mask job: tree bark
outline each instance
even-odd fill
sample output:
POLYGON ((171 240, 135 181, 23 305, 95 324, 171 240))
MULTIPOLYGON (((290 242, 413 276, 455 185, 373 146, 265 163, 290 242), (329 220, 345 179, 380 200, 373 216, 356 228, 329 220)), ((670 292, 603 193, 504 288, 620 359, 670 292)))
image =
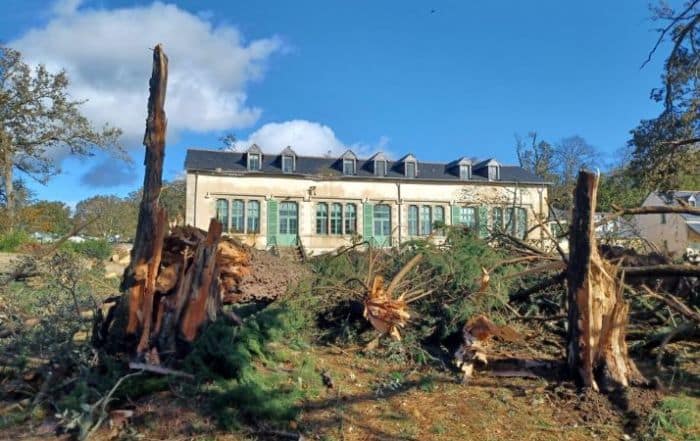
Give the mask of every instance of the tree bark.
POLYGON ((13 165, 12 150, 10 147, 10 142, 4 134, 5 133, 0 133, 0 146, 2 147, 3 159, 3 174, 6 203, 6 207, 8 218, 8 230, 12 231, 14 227, 15 217, 15 197, 13 185, 13 165))
POLYGON ((155 282, 160 264, 160 260, 167 220, 166 212, 159 204, 159 197, 162 186, 162 176, 167 122, 164 107, 167 86, 168 60, 160 44, 153 50, 153 67, 149 87, 148 114, 145 134, 143 143, 146 149, 145 156, 145 173, 142 198, 139 210, 137 228, 129 266, 125 270, 121 290, 129 293, 129 307, 127 329, 127 335, 135 335, 141 332, 137 352, 142 355, 149 345, 155 282))
POLYGON ((617 278, 617 268, 598 254, 595 237, 594 218, 598 180, 597 174, 587 171, 580 171, 574 195, 574 207, 570 233, 570 259, 567 271, 569 309, 568 320, 567 365, 576 382, 583 386, 608 391, 644 380, 628 354, 625 338, 629 307, 622 297, 623 281, 617 278))

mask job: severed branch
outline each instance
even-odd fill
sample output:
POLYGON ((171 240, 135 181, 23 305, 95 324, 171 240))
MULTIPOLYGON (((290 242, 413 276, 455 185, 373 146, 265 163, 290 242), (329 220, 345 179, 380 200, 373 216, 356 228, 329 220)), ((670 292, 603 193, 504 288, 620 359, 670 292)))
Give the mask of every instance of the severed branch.
POLYGON ((700 266, 694 265, 663 264, 665 265, 629 267, 621 268, 627 276, 646 276, 669 277, 677 276, 686 277, 700 277, 700 266))
POLYGON ((641 285, 650 297, 658 299, 683 316, 700 324, 700 313, 691 309, 677 298, 669 293, 657 293, 653 291, 645 285, 641 285))
POLYGON ((547 279, 529 288, 517 291, 509 296, 509 300, 511 301, 524 299, 535 293, 537 293, 549 287, 561 284, 565 281, 566 277, 566 272, 561 272, 555 276, 547 279))

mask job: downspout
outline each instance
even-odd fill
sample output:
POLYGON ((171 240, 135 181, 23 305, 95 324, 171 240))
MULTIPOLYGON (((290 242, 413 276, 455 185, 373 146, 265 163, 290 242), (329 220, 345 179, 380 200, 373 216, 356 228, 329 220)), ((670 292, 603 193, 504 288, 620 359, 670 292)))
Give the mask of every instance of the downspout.
POLYGON ((398 212, 398 245, 400 245, 402 241, 402 214, 401 191, 401 184, 402 183, 398 182, 396 183, 397 187, 397 192, 398 200, 397 198, 398 212))
POLYGON ((198 195, 197 191, 198 187, 198 172, 195 171, 195 179, 193 205, 193 226, 195 226, 196 228, 197 222, 197 201, 198 195))

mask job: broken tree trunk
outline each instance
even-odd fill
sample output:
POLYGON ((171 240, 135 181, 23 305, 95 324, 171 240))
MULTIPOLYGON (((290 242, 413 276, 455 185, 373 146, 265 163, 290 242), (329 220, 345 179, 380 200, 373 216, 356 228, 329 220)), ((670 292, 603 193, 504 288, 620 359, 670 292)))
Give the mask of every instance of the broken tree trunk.
POLYGON ((129 293, 129 307, 127 329, 127 335, 135 335, 139 334, 137 352, 143 354, 149 344, 152 321, 156 279, 159 268, 164 236, 167 225, 167 216, 163 207, 159 206, 159 198, 162 186, 162 173, 167 122, 164 107, 167 84, 168 60, 159 43, 153 51, 153 67, 149 87, 148 114, 145 134, 143 143, 146 148, 145 159, 145 173, 142 198, 139 210, 137 228, 129 266, 125 270, 121 290, 129 293))
POLYGON ((574 207, 570 235, 570 258, 567 271, 569 310, 568 321, 567 363, 570 371, 580 385, 607 391, 644 380, 629 356, 625 338, 629 308, 622 296, 623 281, 617 278, 617 268, 598 254, 595 237, 594 222, 598 176, 591 172, 581 170, 574 194, 574 207))

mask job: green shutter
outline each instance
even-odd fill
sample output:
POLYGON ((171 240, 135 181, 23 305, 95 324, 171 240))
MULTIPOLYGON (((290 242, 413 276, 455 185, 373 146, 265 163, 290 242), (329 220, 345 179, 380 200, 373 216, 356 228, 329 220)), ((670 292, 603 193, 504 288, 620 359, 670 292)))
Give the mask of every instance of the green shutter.
POLYGON ((278 201, 272 200, 267 201, 267 243, 268 247, 276 245, 276 239, 278 228, 278 201))
POLYGON ((363 203, 363 238, 371 244, 373 244, 373 205, 369 203, 363 203))
POLYGON ((454 226, 459 224, 460 222, 460 207, 456 205, 455 205, 451 207, 451 224, 454 226))
POLYGON ((479 237, 484 238, 488 237, 488 226, 487 224, 488 220, 487 207, 482 205, 478 209, 478 221, 479 237))

